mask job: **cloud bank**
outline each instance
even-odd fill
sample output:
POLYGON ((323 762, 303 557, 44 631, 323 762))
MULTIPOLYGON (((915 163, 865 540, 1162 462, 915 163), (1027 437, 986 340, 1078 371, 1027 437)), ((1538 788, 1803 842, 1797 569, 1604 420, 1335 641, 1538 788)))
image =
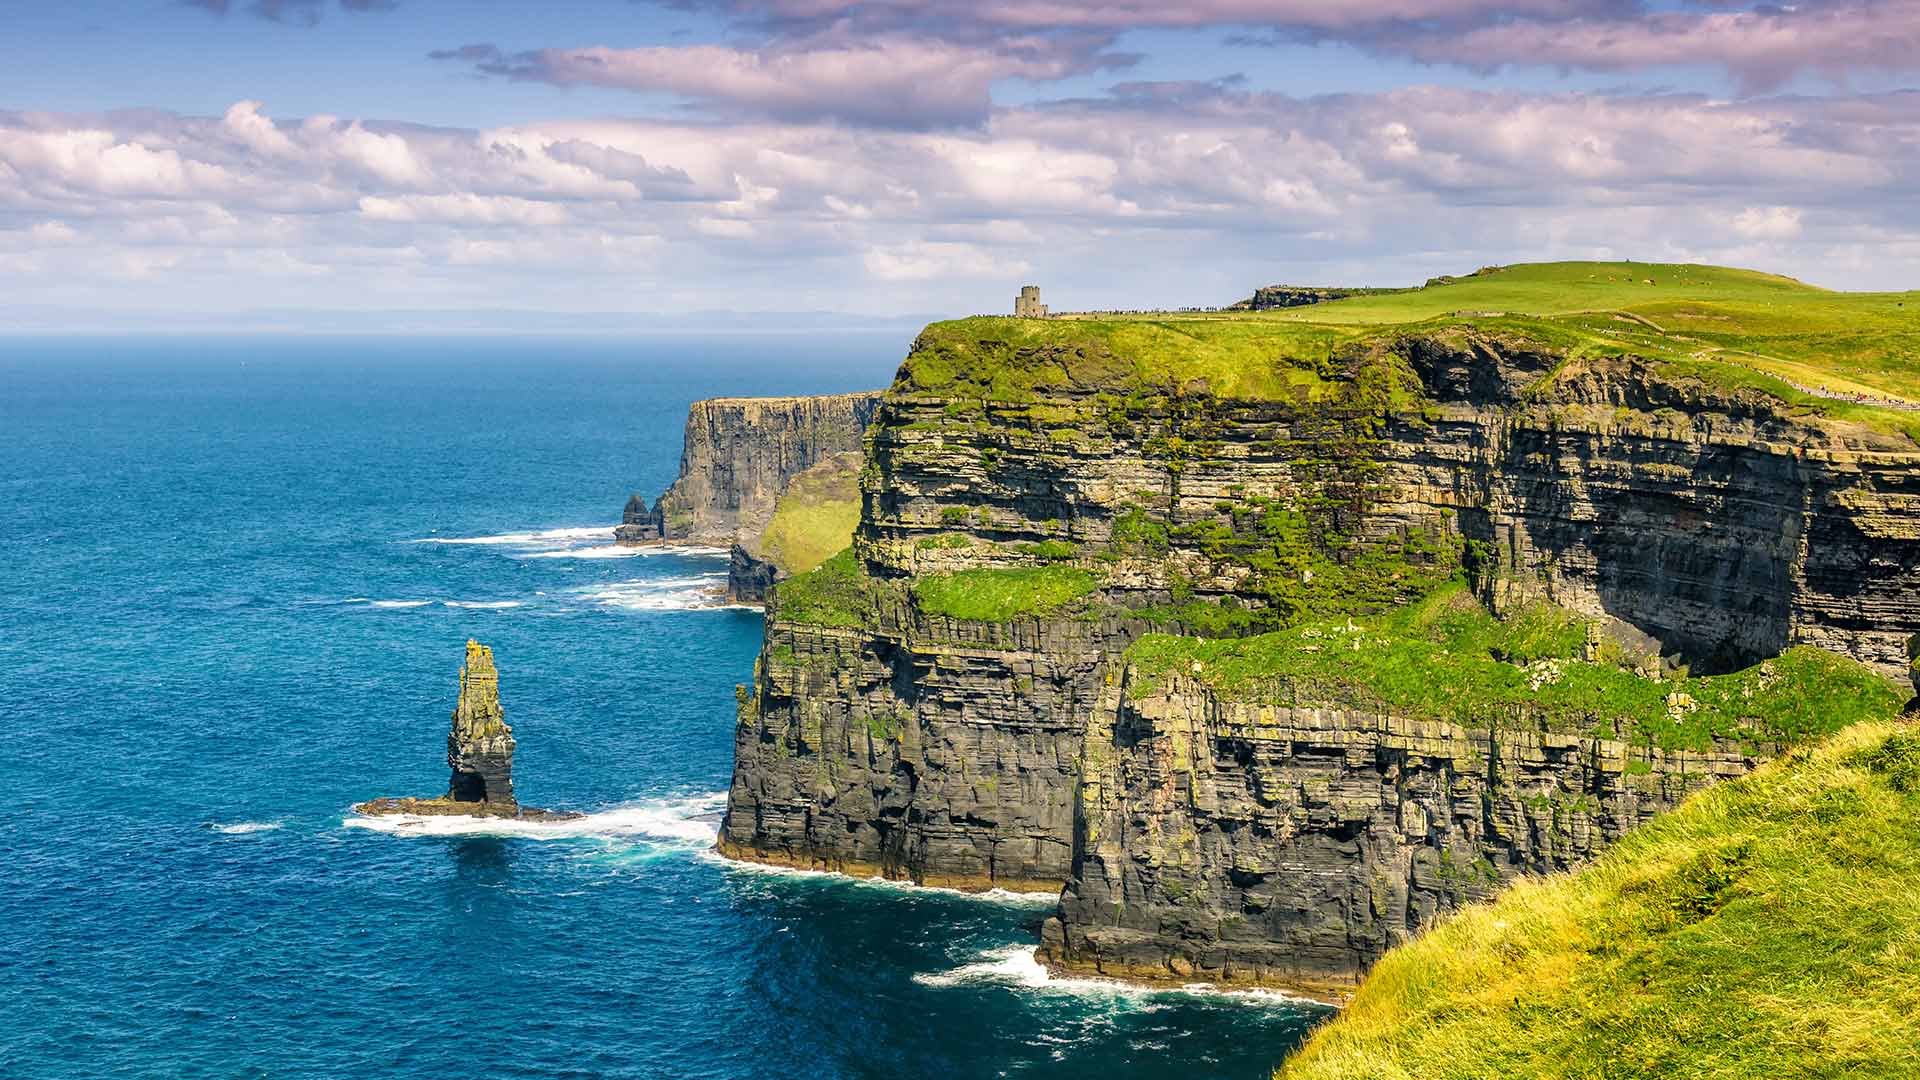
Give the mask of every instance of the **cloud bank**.
POLYGON ((92 115, 0 113, 0 280, 12 295, 50 304, 111 293, 171 302, 262 304, 284 296, 344 306, 534 305, 562 309, 664 310, 687 305, 796 308, 884 311, 934 296, 996 310, 1013 279, 1039 274, 1081 305, 1226 302, 1268 278, 1398 282, 1524 254, 1695 259, 1818 271, 1827 284, 1890 284, 1897 268, 1920 253, 1920 93, 1734 101, 1671 93, 1607 97, 1420 88, 1306 100, 1209 84, 1140 84, 1100 98, 993 109, 978 130, 872 129, 777 121, 574 120, 470 131, 324 116, 278 121, 258 102, 238 102, 217 118, 148 111, 92 115))

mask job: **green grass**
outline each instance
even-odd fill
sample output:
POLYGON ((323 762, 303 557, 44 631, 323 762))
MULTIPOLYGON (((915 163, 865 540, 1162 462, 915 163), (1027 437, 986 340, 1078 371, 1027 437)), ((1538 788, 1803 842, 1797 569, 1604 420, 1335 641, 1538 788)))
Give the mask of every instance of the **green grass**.
POLYGON ((980 568, 924 577, 914 581, 913 592, 923 610, 957 619, 1003 623, 1016 617, 1054 613, 1069 604, 1094 592, 1100 582, 1093 573, 1069 566, 1051 565, 1008 569, 980 568))
POLYGON ((1017 403, 1069 391, 1205 393, 1222 398, 1320 400, 1343 392, 1340 358, 1360 346, 1467 327, 1575 357, 1633 354, 1663 362, 1674 374, 1725 387, 1760 389, 1801 410, 1861 422, 1920 440, 1920 413, 1821 397, 1821 393, 1857 393, 1920 403, 1920 293, 1840 293, 1760 272, 1698 265, 1573 262, 1491 268, 1449 283, 1273 311, 1022 319, 982 317, 934 324, 924 331, 902 372, 901 389, 946 394, 956 399, 1017 403))
POLYGON ((763 553, 788 574, 804 573, 824 563, 830 557, 848 547, 859 520, 861 506, 858 479, 861 458, 856 453, 833 456, 794 477, 777 502, 775 511, 758 544, 763 553))
POLYGON ((1819 650, 1801 647, 1743 671, 1721 676, 1649 680, 1633 673, 1611 645, 1594 664, 1579 660, 1587 639, 1586 619, 1544 606, 1503 622, 1490 615, 1458 584, 1415 604, 1375 618, 1319 620, 1274 633, 1227 640, 1163 635, 1143 636, 1126 656, 1136 669, 1135 694, 1151 693, 1170 674, 1197 678, 1227 697, 1382 710, 1407 718, 1453 721, 1471 727, 1519 723, 1627 739, 1664 748, 1705 748, 1716 737, 1762 742, 1799 742, 1866 720, 1898 717, 1908 695, 1866 667, 1819 650), (1559 669, 1548 678, 1520 666, 1553 660, 1559 669), (1675 713, 1668 703, 1671 694, 1685 694, 1694 702, 1675 713))
POLYGON ((792 577, 776 585, 774 606, 780 620, 813 625, 848 628, 861 626, 878 585, 865 575, 863 566, 849 547, 823 562, 812 571, 792 577))
POLYGON ((1277 1072, 1277 1080, 1478 1080, 1495 1077, 1597 1080, 1790 1080, 1835 1077, 1906 1079, 1920 1070, 1920 732, 1890 724, 1861 724, 1736 780, 1706 789, 1675 810, 1629 832, 1594 863, 1574 874, 1519 882, 1492 902, 1466 909, 1380 960, 1349 1006, 1277 1072))

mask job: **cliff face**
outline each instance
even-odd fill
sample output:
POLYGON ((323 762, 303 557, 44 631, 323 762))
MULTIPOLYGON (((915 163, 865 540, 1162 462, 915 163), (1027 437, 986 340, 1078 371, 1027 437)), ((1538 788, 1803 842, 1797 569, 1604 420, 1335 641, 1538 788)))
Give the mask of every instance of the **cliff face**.
POLYGON ((963 885, 1066 889, 1045 944, 1055 963, 1140 975, 1346 983, 1393 941, 1516 873, 1571 865, 1708 778, 1743 771, 1764 746, 1669 754, 1580 731, 1544 731, 1480 716, 1444 725, 1331 704, 1306 689, 1269 702, 1229 703, 1179 681, 1138 696, 1121 652, 1155 623, 1236 634, 1307 611, 1380 611, 1462 573, 1496 611, 1548 600, 1704 671, 1731 669, 1809 643, 1904 676, 1920 610, 1920 456, 1906 440, 1791 411, 1758 391, 1716 388, 1633 358, 1574 360, 1468 329, 1393 340, 1390 364, 1378 348, 1337 351, 1294 395, 1221 396, 1202 383, 1116 391, 1111 356, 1059 348, 1014 356, 1037 374, 1016 394, 927 377, 912 358, 873 421, 855 570, 826 609, 815 594, 776 590, 754 686, 742 690, 736 768, 720 846, 739 856, 963 885), (1008 570, 1000 584, 1044 578, 1068 567, 1099 582, 1076 607, 986 620, 944 614, 922 584, 1008 570))
POLYGON ((1316 989, 1352 984, 1380 956, 1446 911, 1487 896, 1519 874, 1567 870, 1712 779, 1741 775, 1756 763, 1754 753, 1726 741, 1705 752, 1651 750, 1616 739, 1548 732, 1524 723, 1473 728, 1335 708, 1225 702, 1196 682, 1177 680, 1137 700, 1123 686, 1110 729, 1090 731, 1082 774, 1080 851, 1059 911, 1043 930, 1043 954, 1053 960, 1125 977, 1285 984, 1316 989))
POLYGON ((654 538, 727 547, 739 538, 759 536, 773 516, 775 503, 794 477, 832 454, 858 451, 881 394, 867 393, 782 398, 720 398, 695 402, 689 410, 679 477, 655 503, 648 528, 622 525, 619 538, 632 543, 654 538))

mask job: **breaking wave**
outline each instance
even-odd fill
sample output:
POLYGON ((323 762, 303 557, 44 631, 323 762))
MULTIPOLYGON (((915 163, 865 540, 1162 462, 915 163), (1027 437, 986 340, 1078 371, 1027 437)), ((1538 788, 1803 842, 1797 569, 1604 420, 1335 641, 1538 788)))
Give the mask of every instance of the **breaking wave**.
POLYGON ((641 547, 618 544, 525 553, 514 557, 528 559, 614 559, 673 555, 702 558, 727 556, 729 552, 724 548, 688 545, 653 545, 641 547))
POLYGON ((205 827, 215 832, 227 835, 241 835, 258 832, 279 830, 284 823, 280 821, 244 821, 232 823, 221 823, 211 822, 205 823, 205 827))
POLYGON ((505 600, 501 601, 442 601, 442 607, 493 610, 507 609, 521 606, 523 602, 515 600, 505 600))
POLYGON ((865 887, 890 890, 911 894, 932 894, 1001 904, 1039 908, 1053 908, 1059 899, 1056 892, 1020 892, 998 888, 981 891, 970 891, 885 878, 856 876, 837 871, 819 870, 780 866, 730 858, 712 850, 705 850, 700 855, 731 870, 747 874, 804 879, 830 880, 865 887))
POLYGON ((718 814, 725 808, 725 792, 645 800, 564 821, 545 822, 461 816, 393 815, 369 816, 351 813, 342 821, 345 826, 400 836, 509 836, 540 840, 635 837, 697 849, 711 846, 718 833, 718 814))
POLYGON ((977 985, 997 985, 1023 990, 1140 1001, 1172 995, 1201 996, 1227 1003, 1269 1007, 1319 1007, 1321 1002, 1275 990, 1226 988, 1207 983, 1155 986, 1129 984, 1103 978, 1055 975, 1037 960, 1037 948, 1030 945, 1014 945, 987 950, 976 960, 945 972, 913 974, 913 981, 925 986, 942 987, 977 985))
POLYGON ((688 577, 645 579, 605 583, 580 590, 575 594, 587 601, 616 608, 656 611, 717 609, 742 606, 728 603, 725 593, 726 574, 717 572, 688 577))
POLYGON ((612 539, 615 525, 604 525, 515 532, 487 536, 469 537, 432 537, 413 539, 408 543, 464 545, 554 545, 586 540, 612 539))

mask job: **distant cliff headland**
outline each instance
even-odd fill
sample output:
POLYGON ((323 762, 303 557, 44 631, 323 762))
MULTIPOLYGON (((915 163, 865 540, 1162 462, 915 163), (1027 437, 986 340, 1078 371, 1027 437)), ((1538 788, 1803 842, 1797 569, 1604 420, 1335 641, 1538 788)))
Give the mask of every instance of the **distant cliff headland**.
POLYGON ((812 569, 847 546, 859 516, 863 436, 878 406, 881 391, 808 397, 718 398, 694 402, 689 411, 678 478, 650 507, 638 493, 630 498, 615 536, 625 544, 664 542, 718 546, 731 549, 728 595, 739 602, 759 603, 776 580, 812 569))

